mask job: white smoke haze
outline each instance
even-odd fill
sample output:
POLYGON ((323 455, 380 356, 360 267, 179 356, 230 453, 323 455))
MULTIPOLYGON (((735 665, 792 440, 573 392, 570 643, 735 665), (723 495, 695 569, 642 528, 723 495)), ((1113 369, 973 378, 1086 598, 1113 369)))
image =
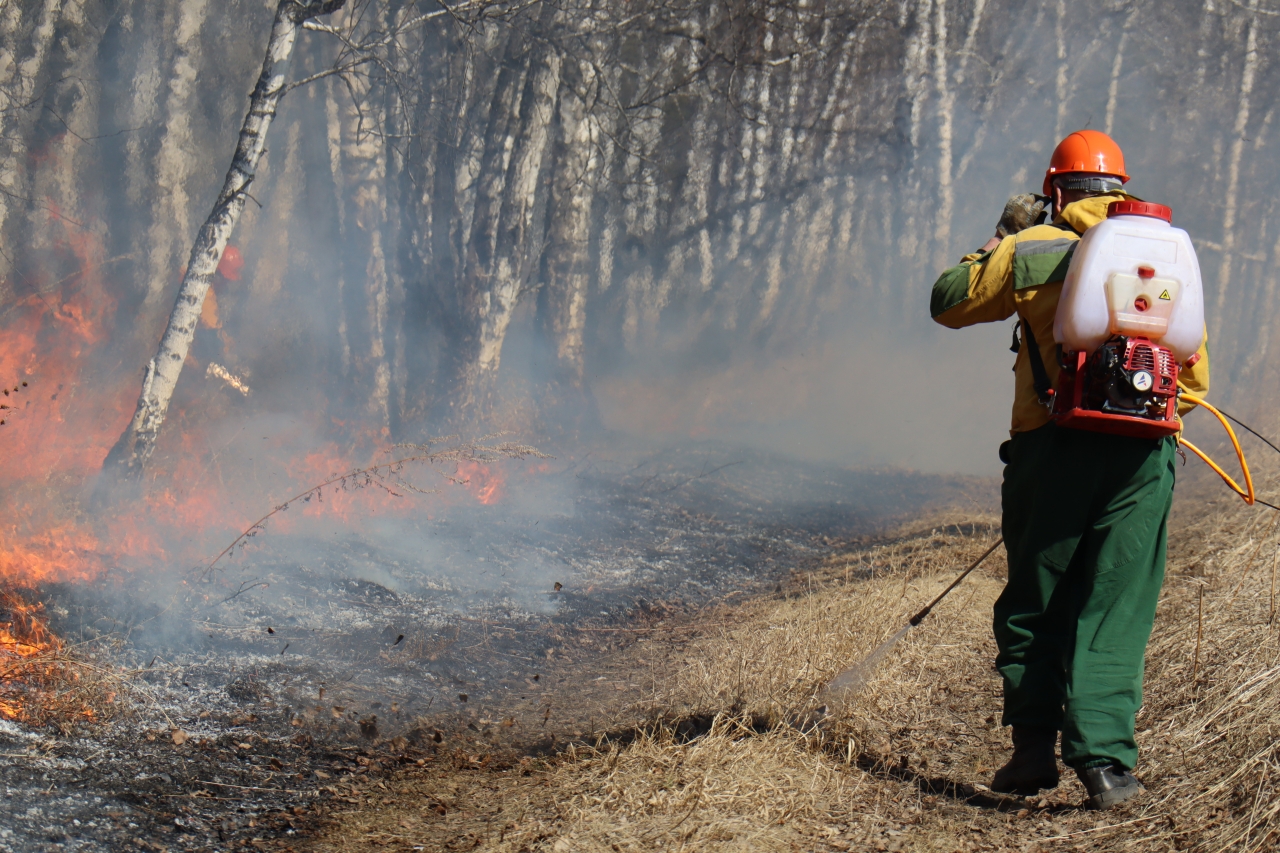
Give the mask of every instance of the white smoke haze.
MULTIPOLYGON (((0 406, 0 587, 42 604, 55 634, 138 674, 134 718, 63 747, 44 779, 22 762, 1 767, 0 825, 33 850, 122 803, 123 825, 83 849, 118 849, 136 837, 247 840, 267 832, 219 783, 287 815, 299 786, 238 746, 248 724, 305 772, 334 751, 403 735, 428 752, 476 735, 509 712, 517 739, 554 738, 555 672, 590 670, 639 632, 702 618, 704 606, 782 591, 787 578, 849 544, 945 505, 974 520, 992 517, 1012 398, 1011 322, 950 332, 927 316, 937 274, 987 240, 1009 195, 1037 190, 1055 142, 1082 126, 1109 131, 1126 151, 1133 194, 1168 205, 1201 254, 1214 367, 1213 399, 1267 433, 1279 433, 1272 328, 1280 263, 1276 114, 1278 17, 1268 5, 1187 0, 836 0, 830 3, 621 1, 353 0, 299 35, 286 94, 231 244, 244 261, 216 275, 153 456, 139 481, 97 491, 102 462, 129 422, 199 229, 222 184, 261 62, 277 0, 0 0, 0 406), (408 465, 400 479, 360 474, 313 494, 316 484, 412 454, 488 438, 532 445, 544 454, 408 465), (270 512, 245 548, 213 558, 270 512), (153 812, 133 805, 160 790, 153 812)), ((1218 429, 1193 415, 1188 435, 1212 447, 1218 429)), ((0 722, 0 738, 15 751, 33 737, 0 722)), ((956 530, 990 541, 990 524, 973 520, 956 530)))
MULTIPOLYGON (((3 202, 0 206, 0 382, 28 380, 32 388, 0 434, 15 455, 4 577, 61 580, 152 572, 165 595, 263 512, 331 475, 387 459, 388 446, 453 432, 470 439, 500 429, 557 457, 545 470, 527 460, 424 476, 441 494, 356 499, 340 513, 309 508, 273 523, 242 557, 317 565, 340 551, 351 575, 400 593, 447 581, 456 613, 492 597, 543 615, 557 611, 545 588, 586 568, 525 529, 589 523, 582 504, 613 493, 581 473, 605 457, 618 483, 646 464, 672 479, 664 500, 693 502, 692 488, 746 489, 794 461, 800 480, 831 467, 849 490, 894 469, 920 501, 949 492, 940 476, 996 475, 1013 392, 1008 323, 951 333, 928 320, 929 287, 940 271, 986 240, 1008 195, 1037 189, 1053 144, 1076 127, 1107 129, 1126 150, 1133 193, 1168 205, 1198 243, 1208 296, 1217 399, 1274 423, 1249 389, 1275 384, 1268 354, 1276 283, 1272 44, 1280 19, 1231 4, 1170 3, 842 2, 822 8, 646 5, 476 4, 421 20, 439 7, 399 0, 355 0, 322 24, 374 49, 353 52, 320 28, 303 33, 291 77, 320 77, 285 96, 250 203, 231 241, 245 260, 240 274, 218 277, 141 492, 100 515, 85 504, 102 458, 127 422, 197 230, 222 179, 260 60, 274 2, 85 0, 6 9, 0 44, 14 60, 3 79, 3 202), (459 558, 488 535, 505 542, 501 571, 459 558)), ((868 530, 911 509, 902 501, 816 491, 859 508, 830 522, 843 531, 868 530)), ((641 476, 626 500, 656 499, 641 476)), ((739 512, 765 503, 735 493, 739 512)))

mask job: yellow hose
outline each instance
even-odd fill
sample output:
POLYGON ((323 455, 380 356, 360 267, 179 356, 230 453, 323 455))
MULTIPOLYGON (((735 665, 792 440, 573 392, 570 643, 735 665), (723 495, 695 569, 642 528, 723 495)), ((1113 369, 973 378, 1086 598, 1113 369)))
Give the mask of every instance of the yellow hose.
POLYGON ((1220 411, 1206 401, 1192 393, 1180 380, 1178 384, 1182 392, 1180 398, 1208 410, 1218 419, 1228 434, 1235 450, 1242 471, 1245 484, 1244 489, 1216 463, 1192 443, 1179 435, 1179 441, 1207 464, 1249 505, 1253 505, 1255 501, 1255 493, 1250 471, 1239 441, 1230 423, 1220 411))

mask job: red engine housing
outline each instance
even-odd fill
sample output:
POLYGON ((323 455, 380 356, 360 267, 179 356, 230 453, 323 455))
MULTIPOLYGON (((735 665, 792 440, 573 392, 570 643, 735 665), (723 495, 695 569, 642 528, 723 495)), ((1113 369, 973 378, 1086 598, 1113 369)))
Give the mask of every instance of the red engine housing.
POLYGON ((1090 355, 1080 352, 1065 353, 1052 408, 1052 419, 1062 427, 1144 438, 1160 438, 1178 433, 1179 423, 1176 416, 1178 364, 1171 350, 1144 338, 1115 336, 1090 355))

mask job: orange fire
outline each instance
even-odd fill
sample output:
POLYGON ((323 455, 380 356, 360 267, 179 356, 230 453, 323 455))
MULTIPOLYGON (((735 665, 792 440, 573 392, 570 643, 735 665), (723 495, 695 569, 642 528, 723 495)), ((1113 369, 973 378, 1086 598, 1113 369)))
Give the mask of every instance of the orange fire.
POLYGON ((11 593, 0 592, 0 621, 0 636, 0 719, 26 719, 30 705, 27 699, 30 692, 29 681, 34 669, 39 671, 36 675, 47 676, 52 662, 47 659, 62 648, 60 641, 49 632, 43 618, 41 605, 27 603, 11 593))
POLYGON ((462 482, 479 503, 483 505, 493 505, 505 497, 505 479, 500 471, 493 469, 490 465, 477 462, 463 462, 458 465, 455 477, 462 482))
MULTIPOLYGON (((143 566, 178 572, 202 566, 264 510, 338 474, 388 460, 382 429, 337 422, 312 424, 312 439, 295 433, 254 444, 253 460, 222 458, 226 435, 214 442, 218 419, 201 410, 203 400, 185 375, 139 495, 115 507, 95 507, 88 499, 105 457, 131 417, 139 389, 141 366, 120 361, 138 356, 141 335, 149 334, 136 316, 117 316, 119 287, 109 280, 110 263, 97 230, 71 223, 50 202, 48 272, 10 284, 20 296, 5 307, 0 333, 0 546, 0 718, 34 720, 32 695, 53 696, 62 685, 79 677, 58 639, 49 632, 40 606, 27 603, 15 593, 45 584, 122 577, 143 566), (258 480, 259 470, 285 471, 288 482, 258 480), (322 446, 299 454, 296 447, 317 442, 322 446)), ((372 485, 356 476, 346 489, 330 489, 271 519, 272 527, 286 533, 308 519, 348 521, 373 513, 431 513, 410 495, 416 490, 439 490, 439 500, 495 504, 506 496, 506 482, 497 466, 468 461, 427 475, 403 472, 415 488, 402 488, 393 477, 372 485)), ((321 398, 313 411, 325 411, 321 398)))
MULTIPOLYGON (((112 267, 96 230, 71 225, 50 204, 51 270, 46 281, 25 280, 18 302, 7 307, 0 333, 0 446, 5 464, 0 470, 0 587, 30 587, 49 582, 83 582, 152 565, 179 571, 200 566, 270 506, 338 474, 388 459, 380 429, 349 423, 311 424, 322 445, 299 454, 296 447, 311 441, 295 434, 255 443, 252 463, 219 456, 225 441, 215 441, 199 394, 184 376, 139 498, 107 510, 89 505, 88 498, 104 458, 132 415, 142 367, 120 362, 121 342, 140 333, 136 316, 121 317, 108 274, 112 267), (288 482, 271 481, 271 492, 252 475, 268 467, 286 473, 288 482)), ((305 519, 354 520, 372 513, 430 513, 392 478, 382 483, 405 497, 398 499, 357 479, 345 490, 332 489, 271 519, 272 527, 287 533, 305 519)), ((439 501, 470 500, 486 506, 503 501, 508 489, 500 466, 468 461, 427 475, 404 472, 417 489, 439 490, 439 501)))

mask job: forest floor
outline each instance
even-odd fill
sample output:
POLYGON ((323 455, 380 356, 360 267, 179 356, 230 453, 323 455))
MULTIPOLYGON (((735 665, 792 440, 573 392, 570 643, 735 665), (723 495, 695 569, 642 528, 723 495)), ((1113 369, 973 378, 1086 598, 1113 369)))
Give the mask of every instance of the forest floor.
POLYGON ((326 853, 369 849, 525 851, 970 850, 1268 850, 1280 843, 1280 636, 1275 610, 1276 518, 1213 491, 1175 511, 1169 573, 1148 655, 1146 701, 1137 721, 1145 796, 1104 813, 1082 809, 1083 790, 1067 768, 1059 788, 1030 800, 993 794, 984 786, 1008 754, 1008 733, 999 725, 1000 687, 988 622, 1005 570, 1002 549, 892 650, 861 691, 838 704, 818 730, 805 725, 816 687, 876 648, 998 536, 996 518, 935 517, 874 545, 838 548, 812 570, 796 574, 771 597, 706 609, 691 616, 614 630, 628 640, 591 666, 554 671, 542 676, 548 693, 521 712, 460 715, 453 733, 438 732, 432 754, 375 782, 350 773, 334 781, 336 795, 286 847, 326 853))
POLYGON ((933 506, 990 504, 990 481, 815 465, 709 442, 679 448, 597 449, 559 456, 556 465, 508 472, 507 495, 497 508, 456 506, 373 516, 321 540, 274 531, 244 559, 198 585, 168 585, 168 573, 15 591, 0 600, 0 633, 22 613, 46 617, 55 642, 33 655, 0 659, 0 716, 0 762, 0 851, 224 850, 299 841, 352 805, 386 800, 396 780, 450 766, 497 771, 531 755, 557 760, 567 747, 596 742, 600 733, 626 733, 660 715, 638 641, 660 636, 674 648, 735 612, 727 603, 778 594, 815 565, 933 506))

